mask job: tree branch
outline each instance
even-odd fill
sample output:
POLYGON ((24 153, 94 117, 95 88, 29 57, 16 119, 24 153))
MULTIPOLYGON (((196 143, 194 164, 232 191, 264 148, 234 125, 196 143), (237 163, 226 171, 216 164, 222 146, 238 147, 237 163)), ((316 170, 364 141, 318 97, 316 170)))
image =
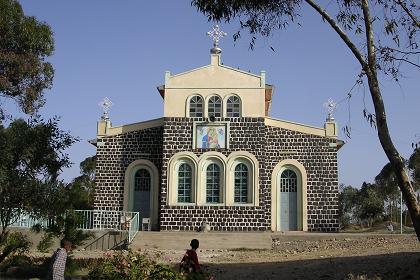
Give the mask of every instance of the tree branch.
POLYGON ((412 12, 407 7, 401 0, 395 0, 394 2, 400 6, 402 7, 402 8, 412 20, 414 24, 417 28, 420 28, 420 22, 412 12))
POLYGON ((419 55, 420 53, 420 51, 404 51, 397 49, 389 47, 383 47, 378 50, 384 50, 392 52, 396 52, 406 55, 419 55))
POLYGON ((352 52, 361 65, 365 71, 368 66, 368 65, 363 57, 363 56, 359 50, 353 43, 347 35, 338 25, 329 15, 328 13, 313 1, 311 0, 305 0, 308 4, 318 12, 331 26, 341 38, 344 42, 349 48, 352 52))
POLYGON ((400 61, 405 62, 415 67, 420 68, 420 64, 417 64, 413 62, 403 58, 392 57, 392 59, 397 60, 395 61, 400 61))
POLYGON ((366 35, 366 39, 368 55, 368 63, 370 70, 371 71, 376 75, 376 57, 375 53, 374 36, 372 28, 372 22, 370 17, 369 10, 368 1, 366 0, 362 0, 361 3, 362 8, 363 12, 365 27, 366 35))

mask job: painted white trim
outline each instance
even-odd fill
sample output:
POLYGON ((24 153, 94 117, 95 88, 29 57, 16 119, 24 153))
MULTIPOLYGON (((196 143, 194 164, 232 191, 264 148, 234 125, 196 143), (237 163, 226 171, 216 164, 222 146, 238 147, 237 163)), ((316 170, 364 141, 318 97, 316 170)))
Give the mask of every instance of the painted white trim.
MULTIPOLYGON (((261 76, 257 74, 251 73, 246 71, 231 67, 221 64, 216 65, 210 64, 208 65, 207 65, 193 69, 183 72, 171 76, 171 78, 176 77, 177 77, 191 73, 197 71, 211 67, 219 67, 234 71, 243 74, 248 75, 254 77, 260 78, 261 80, 261 76)), ((221 61, 221 59, 218 60, 221 61)))
POLYGON ((152 229, 156 229, 158 226, 158 207, 159 181, 159 173, 157 168, 151 161, 143 159, 139 159, 130 163, 125 172, 124 190, 124 194, 123 207, 124 211, 133 211, 134 183, 134 178, 135 172, 141 168, 143 168, 149 171, 151 176, 150 206, 150 217, 152 224, 152 229))
POLYGON ((290 169, 296 172, 298 179, 298 191, 297 195, 298 199, 297 213, 298 219, 298 230, 304 231, 308 231, 307 218, 307 175, 305 167, 301 163, 296 160, 292 159, 287 159, 278 163, 275 167, 272 173, 271 182, 271 227, 272 231, 279 231, 278 216, 280 207, 278 199, 278 176, 286 169, 290 169))
POLYGON ((323 137, 326 137, 326 130, 323 128, 316 127, 298 123, 282 120, 265 117, 264 120, 265 125, 287 129, 293 131, 301 132, 303 133, 310 134, 323 137))
POLYGON ((234 96, 238 98, 239 98, 240 106, 239 118, 240 117, 244 116, 243 115, 242 109, 243 110, 242 101, 241 97, 238 94, 232 93, 223 98, 223 109, 224 107, 223 113, 223 117, 226 118, 227 118, 227 101, 230 97, 234 96))
POLYGON ((252 154, 246 151, 236 151, 231 153, 228 157, 227 162, 227 174, 226 179, 227 183, 226 191, 227 189, 226 196, 227 197, 226 204, 228 206, 259 206, 259 164, 257 158, 252 154), (249 186, 248 188, 250 197, 248 203, 234 203, 234 173, 236 165, 240 163, 243 163, 247 165, 249 170, 249 186))
POLYGON ((205 112, 205 103, 206 105, 205 99, 201 94, 195 93, 187 97, 185 107, 186 108, 185 115, 186 117, 190 117, 190 101, 192 97, 197 96, 201 97, 203 104, 203 110, 202 115, 204 118, 205 112))
POLYGON ((221 95, 214 93, 205 97, 205 104, 206 109, 204 113, 204 117, 207 118, 209 117, 208 111, 209 105, 209 99, 214 96, 220 97, 219 98, 221 102, 221 116, 215 118, 222 118, 223 116, 223 111, 225 107, 223 105, 223 99, 221 95))
POLYGON ((198 177, 197 173, 198 167, 198 157, 194 153, 190 152, 179 152, 172 156, 168 163, 167 174, 167 205, 173 206, 176 205, 195 205, 197 201, 197 191, 198 181, 197 177, 198 177), (182 161, 186 161, 192 165, 193 179, 193 198, 194 202, 190 203, 178 203, 177 198, 177 164, 182 161))
POLYGON ((107 130, 105 135, 101 135, 104 136, 109 136, 121 134, 136 131, 155 127, 162 126, 163 126, 163 118, 159 118, 157 119, 149 120, 147 121, 124 125, 120 126, 112 127, 108 127, 108 130, 107 130))
POLYGON ((198 162, 198 173, 197 171, 198 176, 197 198, 197 205, 202 206, 202 205, 213 206, 224 206, 226 203, 226 168, 227 158, 222 154, 218 152, 213 151, 209 151, 201 155, 198 162), (223 202, 217 203, 206 203, 206 170, 207 166, 212 163, 215 163, 219 165, 220 169, 220 183, 221 201, 223 202))
POLYGON ((259 206, 259 163, 254 155, 246 151, 237 151, 233 152, 227 157, 220 152, 212 151, 208 151, 197 157, 193 152, 180 152, 173 155, 169 161, 167 169, 167 205, 172 206, 188 205, 207 206, 259 206), (193 203, 177 203, 177 165, 183 161, 187 161, 193 165, 193 190, 195 199, 193 203), (234 203, 234 165, 240 162, 245 162, 249 168, 250 176, 250 190, 251 198, 250 203, 234 203), (217 163, 221 168, 221 203, 206 203, 206 167, 212 163, 217 163))

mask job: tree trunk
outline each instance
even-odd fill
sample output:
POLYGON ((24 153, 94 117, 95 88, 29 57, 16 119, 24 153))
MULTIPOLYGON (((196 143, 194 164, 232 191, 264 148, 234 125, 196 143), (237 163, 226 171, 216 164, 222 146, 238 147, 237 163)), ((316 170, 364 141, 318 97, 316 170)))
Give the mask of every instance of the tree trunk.
POLYGON ((392 210, 393 212, 392 205, 392 199, 390 199, 389 207, 390 211, 390 218, 391 224, 393 222, 392 219, 392 210))
POLYGON ((399 154, 392 141, 388 129, 384 105, 381 94, 375 70, 368 69, 366 73, 368 80, 369 87, 375 109, 377 130, 381 145, 393 168, 399 184, 399 187, 402 193, 412 220, 419 242, 420 240, 420 207, 417 201, 415 193, 410 181, 403 159, 399 154))
POLYGON ((363 11, 365 27, 368 56, 367 57, 368 61, 367 65, 363 65, 363 70, 365 71, 368 81, 369 88, 375 110, 376 122, 378 137, 380 141, 381 145, 393 168, 400 188, 411 216, 418 240, 420 241, 420 206, 417 201, 415 193, 407 172, 403 159, 398 152, 393 143, 389 133, 384 105, 378 81, 374 39, 374 34, 372 28, 372 21, 369 12, 368 0, 361 0, 361 7, 363 11))

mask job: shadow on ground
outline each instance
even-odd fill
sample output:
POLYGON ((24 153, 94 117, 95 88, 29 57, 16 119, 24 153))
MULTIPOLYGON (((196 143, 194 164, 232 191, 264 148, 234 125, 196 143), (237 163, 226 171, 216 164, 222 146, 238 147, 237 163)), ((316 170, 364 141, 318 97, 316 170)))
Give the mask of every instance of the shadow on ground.
POLYGON ((400 253, 383 255, 331 258, 307 260, 277 262, 267 263, 240 263, 210 264, 206 265, 209 271, 218 279, 233 279, 237 280, 250 279, 256 280, 263 279, 279 279, 283 280, 292 279, 345 279, 349 274, 358 275, 366 275, 370 277, 378 276, 382 279, 420 279, 420 252, 400 253))

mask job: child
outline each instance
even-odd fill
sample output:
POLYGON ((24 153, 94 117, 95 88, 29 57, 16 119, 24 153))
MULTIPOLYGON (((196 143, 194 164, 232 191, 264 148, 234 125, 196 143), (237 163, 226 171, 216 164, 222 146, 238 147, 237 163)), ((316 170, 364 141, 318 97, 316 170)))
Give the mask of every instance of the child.
POLYGON ((193 239, 190 244, 191 248, 190 250, 187 250, 181 261, 180 266, 180 272, 183 274, 187 274, 193 272, 197 272, 201 269, 200 268, 196 251, 197 250, 199 246, 199 242, 197 239, 193 239))
POLYGON ((72 250, 72 242, 68 240, 64 239, 62 239, 60 243, 60 248, 56 250, 51 259, 50 269, 49 270, 47 277, 48 280, 64 280, 64 274, 66 263, 68 252, 72 250))

